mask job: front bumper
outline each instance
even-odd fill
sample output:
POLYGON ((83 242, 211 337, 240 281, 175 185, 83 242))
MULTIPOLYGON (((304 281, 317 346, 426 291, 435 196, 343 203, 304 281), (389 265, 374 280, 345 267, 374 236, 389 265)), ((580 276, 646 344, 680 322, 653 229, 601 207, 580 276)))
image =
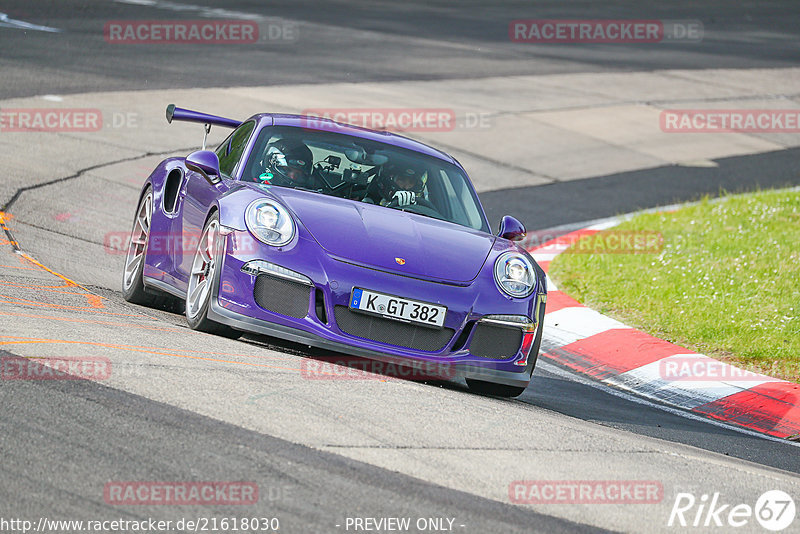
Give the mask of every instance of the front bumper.
MULTIPOLYGON (((383 352, 374 351, 347 343, 326 339, 299 329, 252 318, 223 308, 215 298, 207 314, 210 319, 239 330, 267 335, 322 349, 346 353, 353 356, 357 356, 384 361, 391 363, 397 363, 398 359, 383 352)), ((457 376, 513 386, 525 387, 529 384, 531 376, 529 372, 512 372, 495 369, 486 368, 474 365, 451 363, 454 372, 452 376, 457 376)), ((406 358, 404 364, 427 373, 430 369, 421 358, 406 358)))
POLYGON ((403 364, 413 368, 429 368, 430 364, 450 366, 452 375, 525 388, 530 381, 536 356, 522 353, 523 343, 513 355, 500 360, 472 355, 469 350, 479 320, 489 315, 514 315, 532 318, 532 322, 538 322, 540 295, 535 294, 527 299, 511 299, 499 293, 490 272, 488 278, 480 276, 467 285, 443 284, 398 275, 347 263, 329 256, 313 241, 301 238, 284 248, 241 246, 252 241, 247 232, 233 231, 226 238, 226 247, 208 315, 210 319, 240 330, 264 334, 320 348, 371 359, 403 364), (417 350, 350 335, 339 328, 335 313, 348 305, 353 287, 361 287, 416 300, 444 305, 448 308, 444 327, 453 331, 453 335, 442 349, 433 351, 417 350), (249 261, 261 259, 306 276, 311 282, 308 314, 298 318, 270 311, 258 305, 254 296, 257 275, 242 272, 241 267, 249 261), (324 321, 314 311, 321 297, 324 308, 324 321))

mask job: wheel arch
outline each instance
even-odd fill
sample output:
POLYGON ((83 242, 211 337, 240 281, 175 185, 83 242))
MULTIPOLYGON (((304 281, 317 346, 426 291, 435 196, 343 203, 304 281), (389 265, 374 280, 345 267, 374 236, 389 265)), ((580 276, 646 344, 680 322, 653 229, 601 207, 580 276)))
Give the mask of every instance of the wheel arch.
MULTIPOLYGON (((205 228, 211 218, 215 213, 220 213, 220 208, 215 201, 209 208, 203 223, 203 228, 205 228)), ((220 225, 222 225, 221 216, 220 218, 220 225)))

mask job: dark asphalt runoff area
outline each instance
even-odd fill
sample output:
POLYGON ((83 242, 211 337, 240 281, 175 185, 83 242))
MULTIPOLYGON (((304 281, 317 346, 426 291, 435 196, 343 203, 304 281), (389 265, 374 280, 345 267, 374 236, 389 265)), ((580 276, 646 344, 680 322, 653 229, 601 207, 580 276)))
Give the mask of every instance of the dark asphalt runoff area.
MULTIPOLYGON (((534 74, 683 69, 796 67, 800 58, 800 2, 789 0, 735 4, 728 1, 552 2, 338 1, 334 2, 233 0, 228 2, 192 0, 186 10, 166 9, 148 1, 113 2, 3 0, 0 9, 8 18, 65 30, 64 35, 0 26, 0 98, 104 91, 315 83, 451 79, 534 74), (122 19, 205 18, 213 8, 259 14, 261 23, 289 20, 296 24, 303 38, 292 44, 267 43, 257 46, 104 46, 103 24, 122 19), (590 19, 600 18, 700 20, 706 29, 703 48, 683 44, 521 46, 508 41, 508 22, 528 18, 590 19)), ((176 520, 175 510, 155 507, 109 508, 98 489, 113 480, 259 480, 264 494, 257 515, 281 517, 290 532, 344 531, 333 526, 348 516, 455 516, 470 526, 462 532, 591 532, 592 528, 428 483, 391 471, 254 432, 158 402, 90 382, 0 382, 0 517, 100 517, 112 512, 128 519, 151 517, 176 520)), ((492 222, 505 213, 518 213, 530 229, 549 228, 722 193, 800 185, 800 151, 794 150, 722 159, 715 168, 673 166, 533 187, 488 192, 480 195, 492 222)), ((752 436, 643 405, 540 369, 520 402, 617 429, 717 452, 773 468, 800 474, 800 458, 795 447, 752 436)), ((211 511, 189 506, 179 511, 185 517, 227 513, 238 517, 253 510, 221 509, 211 511)), ((180 322, 182 317, 160 311, 168 322, 180 322)))

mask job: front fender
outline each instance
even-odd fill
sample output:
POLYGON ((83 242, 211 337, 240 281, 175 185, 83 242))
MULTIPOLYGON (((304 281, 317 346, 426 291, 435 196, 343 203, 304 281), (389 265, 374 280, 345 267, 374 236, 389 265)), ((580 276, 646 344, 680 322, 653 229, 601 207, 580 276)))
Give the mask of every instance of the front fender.
POLYGON ((229 191, 218 198, 212 210, 215 208, 219 211, 219 219, 221 225, 240 231, 247 230, 245 219, 245 211, 248 205, 256 199, 265 198, 269 198, 278 201, 275 196, 265 191, 260 192, 244 186, 239 185, 234 187, 229 191))

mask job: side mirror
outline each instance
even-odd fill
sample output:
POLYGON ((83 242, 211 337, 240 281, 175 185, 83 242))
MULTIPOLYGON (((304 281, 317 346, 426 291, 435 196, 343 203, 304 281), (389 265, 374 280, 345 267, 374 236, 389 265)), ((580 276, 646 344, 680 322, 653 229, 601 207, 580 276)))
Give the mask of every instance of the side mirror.
POLYGON ((526 230, 523 224, 515 218, 507 215, 502 218, 497 236, 513 241, 518 241, 524 238, 526 233, 526 230))
POLYGON ((187 169, 200 174, 213 186, 221 182, 221 176, 218 157, 213 151, 205 150, 202 150, 191 153, 186 157, 185 162, 187 169))

